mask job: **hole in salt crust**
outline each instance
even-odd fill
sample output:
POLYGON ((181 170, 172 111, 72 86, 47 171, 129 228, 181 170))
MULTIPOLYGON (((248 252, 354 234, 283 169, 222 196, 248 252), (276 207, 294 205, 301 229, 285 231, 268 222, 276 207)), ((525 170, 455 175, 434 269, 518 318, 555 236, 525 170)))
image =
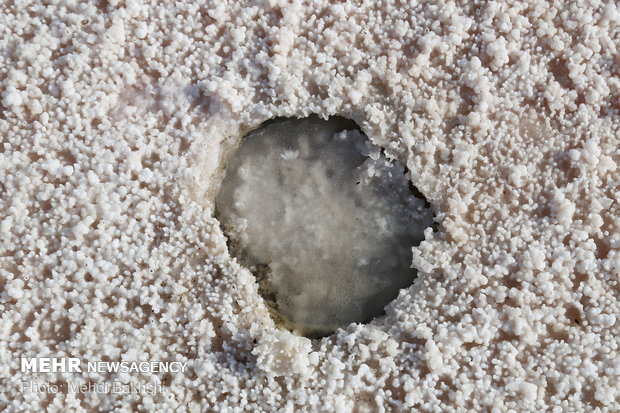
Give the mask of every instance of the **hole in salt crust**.
POLYGON ((387 159, 381 148, 371 143, 354 122, 340 117, 332 117, 326 120, 311 116, 303 119, 277 119, 269 121, 243 138, 238 148, 227 156, 225 174, 216 199, 216 215, 228 240, 229 251, 256 276, 260 293, 268 306, 272 317, 279 326, 312 338, 325 336, 353 322, 363 323, 383 314, 385 306, 398 295, 400 289, 410 286, 417 275, 411 265, 411 247, 422 242, 424 230, 433 224, 433 215, 427 200, 409 181, 408 170, 396 161, 387 159))

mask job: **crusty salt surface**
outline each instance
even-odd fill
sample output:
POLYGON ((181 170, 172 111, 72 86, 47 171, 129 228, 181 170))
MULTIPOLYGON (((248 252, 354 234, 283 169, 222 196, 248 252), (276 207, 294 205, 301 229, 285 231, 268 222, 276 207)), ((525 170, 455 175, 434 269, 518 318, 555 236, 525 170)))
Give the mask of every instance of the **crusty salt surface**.
POLYGON ((289 119, 272 122, 246 136, 238 149, 227 159, 226 174, 216 201, 216 216, 221 220, 232 251, 259 279, 261 292, 279 323, 306 336, 323 336, 354 322, 367 322, 383 312, 383 307, 396 296, 401 288, 411 285, 416 273, 411 267, 411 247, 419 244, 432 221, 432 213, 423 200, 411 194, 405 168, 398 162, 389 160, 359 130, 346 130, 347 122, 341 118, 331 118, 326 121, 314 116, 302 119, 289 119))
POLYGON ((86 2, 69 0, 60 2, 3 2, 0 17, 0 374, 0 409, 12 412, 119 410, 165 411, 444 412, 586 412, 618 410, 620 366, 620 168, 620 22, 617 1, 512 1, 378 2, 204 1, 146 2, 138 0, 86 2), (253 275, 229 256, 220 226, 212 216, 211 191, 223 151, 249 128, 275 116, 302 117, 312 113, 325 117, 338 114, 355 120, 386 152, 406 162, 418 187, 433 205, 440 231, 428 233, 412 254, 419 278, 386 307, 386 316, 372 323, 351 326, 317 342, 276 328, 258 292, 253 275), (166 394, 72 394, 22 393, 18 387, 34 375, 20 371, 19 357, 79 357, 85 360, 188 360, 187 373, 130 376, 118 374, 40 374, 39 381, 85 383, 116 379, 164 383, 166 394))

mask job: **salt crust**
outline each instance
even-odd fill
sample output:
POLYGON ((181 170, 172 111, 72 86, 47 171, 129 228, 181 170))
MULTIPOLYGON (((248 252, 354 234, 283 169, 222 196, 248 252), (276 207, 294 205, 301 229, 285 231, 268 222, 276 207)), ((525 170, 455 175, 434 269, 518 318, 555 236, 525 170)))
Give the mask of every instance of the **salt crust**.
MULTIPOLYGON (((6 411, 50 411, 131 410, 308 411, 615 411, 620 399, 619 315, 620 233, 619 183, 620 113, 619 9, 614 1, 449 2, 444 4, 371 1, 361 5, 265 1, 261 3, 183 1, 157 4, 110 0, 100 3, 60 1, 48 6, 23 0, 3 4, 0 25, 0 177, 1 384, 0 407, 6 411), (228 256, 218 223, 211 217, 211 176, 220 167, 219 154, 249 129, 274 116, 304 116, 337 114, 354 119, 386 153, 407 163, 416 185, 434 205, 441 228, 412 252, 421 277, 389 306, 387 316, 368 325, 354 325, 317 344, 274 328, 251 275, 228 256), (170 386, 165 395, 23 395, 15 388, 33 375, 18 372, 19 356, 61 356, 189 361, 189 373, 141 378, 170 386)), ((98 381, 103 377, 56 373, 39 377, 51 381, 98 381)), ((119 375, 104 379, 136 379, 119 375)))

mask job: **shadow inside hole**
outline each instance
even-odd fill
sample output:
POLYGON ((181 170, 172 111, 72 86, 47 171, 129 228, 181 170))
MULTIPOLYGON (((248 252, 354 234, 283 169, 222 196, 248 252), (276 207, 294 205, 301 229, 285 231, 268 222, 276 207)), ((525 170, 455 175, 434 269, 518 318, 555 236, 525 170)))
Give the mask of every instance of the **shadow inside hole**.
POLYGON ((411 248, 423 241, 425 229, 433 224, 433 215, 428 202, 409 180, 409 170, 397 162, 386 158, 381 148, 371 143, 354 121, 340 117, 332 117, 326 120, 311 116, 303 119, 279 118, 268 121, 244 137, 238 148, 227 156, 224 177, 217 196, 215 213, 227 238, 230 252, 257 277, 260 294, 268 305, 272 319, 280 326, 311 338, 324 337, 353 322, 366 323, 385 313, 384 307, 396 297, 401 289, 410 286, 416 277, 416 270, 411 267, 411 248))

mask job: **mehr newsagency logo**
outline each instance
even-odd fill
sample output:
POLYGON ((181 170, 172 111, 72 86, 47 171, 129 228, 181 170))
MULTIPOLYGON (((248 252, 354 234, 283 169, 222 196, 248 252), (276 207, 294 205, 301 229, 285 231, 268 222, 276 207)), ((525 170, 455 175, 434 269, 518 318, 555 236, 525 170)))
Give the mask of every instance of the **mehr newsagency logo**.
MULTIPOLYGON (((188 362, 172 361, 173 362, 159 361, 84 361, 78 358, 66 357, 42 357, 28 358, 22 357, 20 363, 20 372, 25 373, 84 373, 84 372, 105 374, 110 373, 122 373, 131 375, 169 373, 186 373, 188 362)), ((111 380, 95 382, 71 381, 60 383, 53 383, 39 380, 39 376, 35 376, 34 380, 22 381, 19 385, 19 391, 23 393, 103 393, 126 394, 138 393, 151 394, 164 393, 165 389, 161 381, 155 380, 148 382, 141 380, 111 380)))

